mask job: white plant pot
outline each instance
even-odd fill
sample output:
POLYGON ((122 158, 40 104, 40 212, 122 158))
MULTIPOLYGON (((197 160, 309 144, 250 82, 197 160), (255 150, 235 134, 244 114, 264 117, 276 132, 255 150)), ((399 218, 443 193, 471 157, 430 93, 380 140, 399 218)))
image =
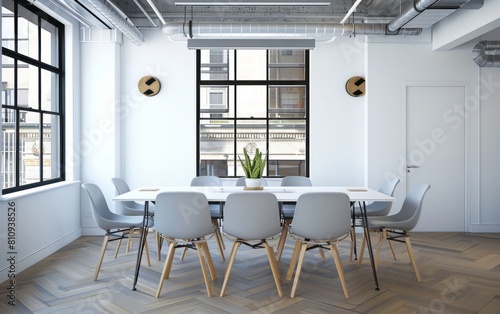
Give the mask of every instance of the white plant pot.
POLYGON ((246 187, 253 188, 257 188, 261 187, 262 183, 262 178, 245 178, 245 181, 246 187))

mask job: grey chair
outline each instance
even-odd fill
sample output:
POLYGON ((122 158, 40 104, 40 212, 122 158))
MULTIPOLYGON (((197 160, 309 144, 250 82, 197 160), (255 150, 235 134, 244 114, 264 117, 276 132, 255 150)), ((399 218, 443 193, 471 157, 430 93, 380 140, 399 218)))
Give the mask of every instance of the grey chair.
MULTIPOLYGON (((118 214, 133 216, 144 216, 144 205, 133 201, 124 201, 119 203, 123 206, 118 207, 122 209, 118 214)), ((130 190, 129 186, 126 181, 120 178, 115 177, 111 179, 114 186, 118 195, 120 195, 129 192, 130 190)), ((154 212, 150 205, 149 212, 152 213, 154 212)))
MULTIPOLYGON (((246 186, 245 177, 239 177, 236 182, 236 186, 246 186)), ((264 177, 263 179, 262 177, 261 186, 268 186, 267 182, 264 177)))
MULTIPOLYGON (((225 250, 225 246, 222 235, 220 231, 222 216, 223 207, 222 203, 216 202, 209 202, 210 212, 213 224, 217 227, 215 233, 216 240, 218 245, 222 260, 225 261, 224 250, 225 250)), ((198 176, 193 178, 191 182, 191 186, 222 186, 222 182, 220 178, 216 176, 198 176)), ((185 249, 184 253, 187 251, 185 249)))
POLYGON ((220 296, 224 296, 231 270, 236 258, 237 251, 241 244, 246 244, 253 248, 265 248, 279 297, 283 296, 280 280, 281 276, 273 250, 268 244, 266 239, 279 233, 281 229, 280 224, 280 213, 277 199, 274 194, 264 192, 260 193, 251 193, 241 192, 228 195, 224 209, 224 223, 222 227, 224 234, 235 238, 226 270, 220 296), (253 244, 249 242, 258 242, 253 244))
POLYGON ((212 279, 213 280, 217 279, 216 273, 205 237, 214 233, 215 228, 211 221, 210 212, 207 199, 203 193, 197 192, 165 192, 158 194, 156 199, 155 228, 161 236, 169 242, 169 247, 167 256, 156 293, 157 299, 161 292, 163 286, 164 280, 169 278, 170 273, 176 248, 192 248, 197 251, 208 296, 212 296, 212 290, 208 276, 209 271, 212 279))
MULTIPOLYGON (((112 241, 118 240, 118 244, 115 251, 115 258, 116 258, 122 239, 130 237, 134 229, 142 227, 144 217, 119 215, 110 211, 103 194, 101 190, 97 185, 89 183, 85 183, 81 185, 87 193, 90 199, 92 210, 92 214, 95 221, 98 226, 105 231, 104 239, 102 244, 100 258, 97 265, 94 276, 94 281, 96 281, 98 277, 106 250, 108 243, 112 241)), ((150 260, 146 241, 146 251, 149 267, 150 265, 150 260)), ((150 219, 148 221, 148 227, 152 227, 154 222, 150 219)))
MULTIPOLYGON (((414 229, 418 222, 421 213, 424 197, 430 188, 429 184, 418 184, 409 190, 400 211, 396 214, 383 217, 368 217, 368 225, 370 230, 376 230, 380 235, 379 241, 375 258, 375 265, 377 268, 381 245, 384 239, 388 240, 394 259, 396 259, 395 253, 392 245, 392 241, 405 243, 411 264, 418 282, 421 282, 421 277, 414 257, 408 232, 414 229)), ((362 245, 358 264, 362 263, 365 242, 364 238, 362 245)))
POLYGON ((351 219, 350 200, 348 195, 344 193, 330 192, 315 192, 311 193, 304 193, 298 198, 290 231, 292 237, 296 239, 296 243, 287 274, 286 279, 290 281, 297 264, 291 295, 292 299, 295 295, 306 251, 312 248, 325 248, 330 250, 332 254, 343 290, 345 298, 349 298, 349 293, 347 288, 343 269, 337 247, 337 241, 342 237, 347 237, 349 233, 351 224, 351 219))
MULTIPOLYGON (((289 228, 294 216, 295 207, 295 203, 290 203, 284 202, 281 206, 283 225, 281 234, 278 242, 277 249, 277 260, 279 261, 281 258, 289 228)), ((312 181, 308 177, 300 176, 287 176, 282 179, 281 186, 312 186, 312 181)), ((324 260, 323 251, 321 249, 321 255, 324 260)))
MULTIPOLYGON (((129 216, 144 216, 144 204, 140 204, 136 202, 132 201, 121 201, 118 205, 119 210, 118 214, 129 216)), ((111 179, 114 186, 118 195, 120 195, 129 192, 130 190, 128 183, 122 178, 115 177, 111 179)), ((161 260, 160 249, 160 239, 157 233, 156 235, 158 260, 161 260)), ((152 218, 154 215, 154 204, 149 204, 148 207, 149 214, 152 218)), ((129 236, 129 240, 127 246, 127 253, 132 244, 131 239, 133 238, 129 236)), ((140 228, 133 231, 136 232, 140 232, 140 228)))
MULTIPOLYGON (((385 216, 389 214, 392 207, 392 202, 386 202, 380 201, 378 202, 373 202, 366 205, 366 216, 369 217, 381 216, 385 216)), ((356 252, 356 238, 355 227, 361 227, 361 223, 356 223, 356 220, 362 218, 361 204, 355 205, 357 204, 353 204, 351 237, 352 241, 350 259, 351 261, 356 252)), ((394 195, 394 192, 400 180, 396 178, 389 178, 384 180, 379 187, 378 191, 384 194, 392 196, 394 195)))

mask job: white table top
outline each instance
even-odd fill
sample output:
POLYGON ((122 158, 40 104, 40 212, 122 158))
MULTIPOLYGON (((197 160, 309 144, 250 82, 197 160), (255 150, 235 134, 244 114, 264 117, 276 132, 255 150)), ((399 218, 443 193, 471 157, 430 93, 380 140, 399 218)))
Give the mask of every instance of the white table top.
POLYGON ((341 192, 345 193, 349 196, 351 201, 362 201, 366 202, 377 201, 395 201, 393 197, 365 187, 332 187, 324 186, 302 187, 283 187, 275 186, 264 187, 263 190, 246 190, 242 187, 231 186, 213 187, 172 186, 161 186, 157 187, 142 187, 112 198, 116 201, 155 201, 158 194, 162 192, 189 191, 196 191, 204 193, 209 201, 225 201, 228 195, 235 192, 256 193, 269 192, 275 194, 279 202, 296 201, 301 194, 311 192, 341 192))

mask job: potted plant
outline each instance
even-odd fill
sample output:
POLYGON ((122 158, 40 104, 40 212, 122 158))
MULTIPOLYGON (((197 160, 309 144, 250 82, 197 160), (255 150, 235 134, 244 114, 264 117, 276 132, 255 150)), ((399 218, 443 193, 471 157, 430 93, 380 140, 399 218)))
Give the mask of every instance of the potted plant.
POLYGON ((261 184, 263 172, 266 164, 266 160, 267 154, 262 154, 258 148, 256 148, 255 153, 252 159, 248 153, 247 149, 245 148, 243 149, 244 155, 244 160, 239 155, 238 157, 244 171, 245 175, 246 186, 252 188, 260 188, 261 184))

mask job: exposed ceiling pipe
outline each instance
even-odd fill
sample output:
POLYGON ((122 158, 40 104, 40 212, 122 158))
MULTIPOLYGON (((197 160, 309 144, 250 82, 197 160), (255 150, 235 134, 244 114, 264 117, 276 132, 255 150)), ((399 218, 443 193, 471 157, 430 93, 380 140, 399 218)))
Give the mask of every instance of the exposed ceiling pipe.
POLYGON ((105 0, 86 0, 91 4, 104 16, 109 20, 109 22, 119 30, 135 44, 140 46, 144 41, 144 36, 131 21, 124 18, 123 17, 121 12, 117 10, 115 6, 109 3, 105 0))
MULTIPOLYGON (((188 34, 190 38, 209 38, 213 37, 222 38, 233 38, 238 37, 253 38, 257 37, 278 38, 311 38, 320 41, 329 41, 338 36, 365 35, 388 35, 387 30, 387 24, 373 24, 369 23, 351 24, 285 23, 181 23, 167 23, 162 28, 163 33, 171 37, 188 34)), ((419 28, 405 28, 398 31, 396 35, 419 35, 423 29, 419 28)))
POLYGON ((500 67, 500 41, 480 41, 473 49, 472 54, 472 58, 476 64, 480 67, 500 67))
POLYGON ((134 0, 134 1, 137 6, 143 13, 150 22, 155 28, 159 26, 153 20, 144 8, 139 1, 140 0, 134 0))
POLYGON ((414 5, 410 6, 391 22, 387 25, 387 29, 389 33, 394 33, 398 31, 402 27, 424 11, 435 3, 440 0, 415 0, 414 5))

